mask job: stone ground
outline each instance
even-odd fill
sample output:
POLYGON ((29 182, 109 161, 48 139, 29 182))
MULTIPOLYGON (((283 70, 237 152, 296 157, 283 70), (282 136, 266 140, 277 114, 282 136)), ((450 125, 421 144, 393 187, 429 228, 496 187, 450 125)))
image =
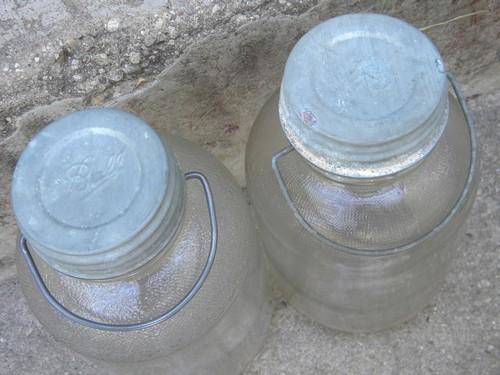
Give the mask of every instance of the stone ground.
POLYGON ((246 375, 291 374, 500 374, 500 229, 498 177, 500 173, 500 3, 495 1, 381 1, 374 5, 370 1, 265 0, 233 1, 185 0, 37 0, 4 0, 0 8, 0 374, 103 374, 85 359, 57 346, 29 312, 15 277, 14 256, 16 228, 8 200, 11 173, 19 154, 36 131, 52 119, 68 111, 90 105, 112 105, 126 108, 144 117, 156 128, 166 128, 200 144, 222 160, 244 187, 243 151, 250 127, 260 106, 278 86, 286 56, 296 40, 309 28, 324 19, 351 11, 376 11, 396 15, 424 28, 441 50, 449 70, 455 72, 460 80, 477 125, 482 164, 482 179, 463 242, 444 286, 431 305, 412 321, 389 331, 369 335, 340 333, 318 326, 284 303, 276 290, 274 301, 276 307, 268 339, 262 351, 246 371, 246 375))

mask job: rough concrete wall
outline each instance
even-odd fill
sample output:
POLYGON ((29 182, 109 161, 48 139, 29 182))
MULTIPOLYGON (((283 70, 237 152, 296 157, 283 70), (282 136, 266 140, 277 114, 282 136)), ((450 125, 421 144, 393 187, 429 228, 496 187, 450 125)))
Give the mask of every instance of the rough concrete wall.
MULTIPOLYGON (((160 0, 41 0, 37 1, 5 0, 0 17, 0 294, 12 307, 0 309, 1 322, 15 321, 14 326, 0 325, 0 354, 9 352, 8 369, 33 374, 33 366, 48 364, 36 358, 27 362, 23 359, 39 350, 56 364, 46 374, 64 370, 64 357, 43 346, 46 337, 18 299, 13 280, 1 283, 14 275, 13 257, 17 230, 9 204, 10 177, 18 156, 32 135, 54 118, 68 111, 91 105, 116 105, 138 113, 157 128, 165 128, 200 144, 220 158, 244 187, 243 150, 253 119, 265 99, 278 87, 286 58, 295 41, 312 26, 327 18, 353 11, 377 11, 401 17, 419 27, 430 27, 425 31, 437 44, 449 69, 458 75, 478 123, 479 143, 482 149, 483 175, 464 248, 435 306, 401 330, 368 337, 336 334, 316 326, 284 305, 280 305, 275 315, 269 344, 248 374, 351 373, 388 373, 420 368, 422 373, 500 373, 500 298, 495 291, 500 289, 498 249, 498 176, 500 61, 500 1, 448 1, 386 0, 373 5, 371 1, 259 0, 242 1, 174 0, 168 2, 160 0), (21 345, 25 357, 14 355, 21 345), (475 15, 448 21, 471 13, 475 15)), ((72 363, 84 373, 93 373, 87 362, 73 358, 72 363)))

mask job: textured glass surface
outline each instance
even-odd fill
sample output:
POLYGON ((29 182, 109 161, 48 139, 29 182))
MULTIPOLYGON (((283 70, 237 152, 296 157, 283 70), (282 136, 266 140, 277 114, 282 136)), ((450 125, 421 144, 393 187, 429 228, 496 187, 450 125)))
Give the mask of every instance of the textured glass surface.
POLYGON ((423 162, 412 169, 393 177, 369 183, 356 183, 355 179, 342 182, 327 177, 308 164, 294 151, 281 158, 278 164, 293 205, 312 229, 308 230, 295 215, 281 191, 271 165, 272 156, 287 146, 288 142, 281 129, 278 116, 278 94, 266 104, 257 119, 249 139, 246 160, 248 190, 256 215, 261 236, 278 280, 293 305, 325 325, 348 331, 372 331, 382 329, 408 319, 425 306, 443 279, 459 234, 458 229, 464 220, 475 192, 478 176, 474 175, 464 208, 451 213, 463 191, 470 166, 471 145, 467 127, 455 98, 450 96, 450 117, 446 130, 436 148, 423 162), (381 256, 379 252, 405 248, 401 252, 381 256), (446 227, 433 230, 448 217, 446 227))
MULTIPOLYGON (((148 329, 128 332, 110 332, 94 330, 71 322, 55 314, 35 288, 22 260, 18 259, 18 267, 23 289, 33 312, 55 338, 71 348, 98 361, 103 366, 119 374, 155 374, 167 372, 173 374, 235 374, 240 372, 261 346, 270 317, 265 271, 245 199, 228 172, 221 164, 194 145, 174 137, 168 137, 170 146, 184 172, 194 170, 200 171, 207 176, 212 188, 218 222, 219 241, 215 261, 207 279, 193 299, 172 318, 148 329)), ((195 181, 186 181, 185 211, 176 239, 161 255, 135 272, 122 277, 103 281, 92 281, 73 278, 54 271, 40 259, 35 259, 51 292, 69 309, 90 319, 117 324, 143 321, 159 315, 179 302, 194 284, 207 258, 210 241, 210 227, 206 201, 201 186, 195 181)))

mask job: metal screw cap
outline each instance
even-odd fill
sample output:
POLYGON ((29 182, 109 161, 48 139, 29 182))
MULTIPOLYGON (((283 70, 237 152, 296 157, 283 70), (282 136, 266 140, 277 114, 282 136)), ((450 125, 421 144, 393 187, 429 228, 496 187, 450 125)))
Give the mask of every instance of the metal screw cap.
POLYGON ((290 142, 298 152, 312 164, 328 174, 356 178, 374 178, 394 174, 415 164, 429 153, 437 142, 447 122, 448 114, 448 89, 445 71, 439 52, 430 40, 421 32, 404 21, 384 15, 359 13, 336 17, 317 26, 303 36, 293 49, 287 61, 280 94, 280 116, 283 129, 290 142))
POLYGON ((119 110, 107 108, 98 108, 72 113, 55 121, 39 132, 22 153, 15 170, 12 185, 12 205, 21 231, 37 254, 58 271, 74 276, 85 278, 106 278, 122 274, 135 269, 149 260, 161 250, 156 246, 150 246, 150 242, 164 243, 176 228, 182 207, 183 180, 175 160, 153 129, 135 115, 119 110))

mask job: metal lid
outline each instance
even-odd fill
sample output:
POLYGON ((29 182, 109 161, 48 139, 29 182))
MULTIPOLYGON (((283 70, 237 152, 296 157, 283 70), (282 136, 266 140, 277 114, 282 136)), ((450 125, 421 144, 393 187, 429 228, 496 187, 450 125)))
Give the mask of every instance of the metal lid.
POLYGON ((38 133, 23 152, 17 164, 12 181, 12 203, 18 224, 33 250, 54 268, 70 275, 85 278, 106 278, 126 273, 144 264, 161 250, 160 246, 173 235, 180 219, 182 207, 183 180, 175 160, 153 129, 135 115, 117 109, 99 108, 72 113, 55 121, 38 133), (157 246, 151 246, 152 240, 157 246))
POLYGON ((287 62, 281 88, 279 109, 283 129, 290 142, 299 153, 320 170, 334 175, 356 178, 373 178, 393 174, 416 163, 428 154, 437 142, 447 122, 448 114, 447 81, 444 67, 439 52, 430 40, 421 32, 405 22, 389 16, 361 13, 337 17, 318 25, 302 37, 291 52, 287 62))

